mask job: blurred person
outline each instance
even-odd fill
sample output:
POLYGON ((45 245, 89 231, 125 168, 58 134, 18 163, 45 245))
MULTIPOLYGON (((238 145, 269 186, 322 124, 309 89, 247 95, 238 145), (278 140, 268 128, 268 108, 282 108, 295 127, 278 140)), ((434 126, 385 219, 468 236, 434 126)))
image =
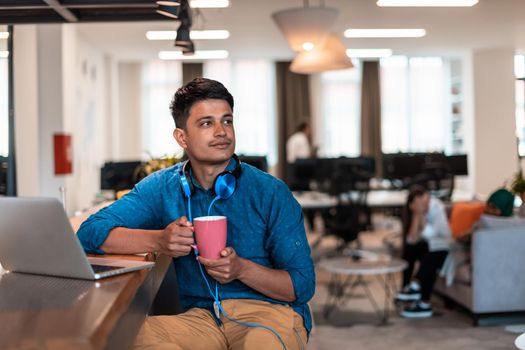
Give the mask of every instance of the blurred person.
POLYGON ((311 137, 311 125, 307 122, 303 122, 298 125, 295 131, 288 139, 286 144, 287 162, 292 163, 299 158, 310 158, 316 155, 311 145, 310 141, 311 137))
POLYGON ((396 296, 396 302, 412 302, 400 313, 402 317, 413 318, 429 317, 433 314, 430 302, 431 293, 439 271, 448 254, 451 234, 444 206, 440 200, 431 196, 426 188, 416 185, 411 188, 405 206, 403 225, 403 259, 407 261, 408 265, 403 274, 403 289, 396 296), (420 263, 414 275, 416 262, 420 263))

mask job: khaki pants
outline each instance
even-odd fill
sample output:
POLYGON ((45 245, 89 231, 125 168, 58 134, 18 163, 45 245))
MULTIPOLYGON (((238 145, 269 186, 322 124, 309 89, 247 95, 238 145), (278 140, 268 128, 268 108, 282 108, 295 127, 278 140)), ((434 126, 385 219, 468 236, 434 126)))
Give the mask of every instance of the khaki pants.
MULTIPOLYGON (((243 349, 247 350, 284 349, 278 338, 271 331, 257 327, 247 327, 228 320, 221 314, 222 326, 218 326, 208 310, 197 308, 193 308, 182 314, 173 316, 152 316, 147 318, 136 339, 135 349, 176 349, 207 350, 238 350, 243 349)), ((303 318, 289 306, 273 304, 267 302, 255 300, 226 300, 221 303, 228 316, 232 319, 246 323, 257 323, 271 328, 281 336, 288 350, 306 349, 307 334, 303 324, 303 318)))

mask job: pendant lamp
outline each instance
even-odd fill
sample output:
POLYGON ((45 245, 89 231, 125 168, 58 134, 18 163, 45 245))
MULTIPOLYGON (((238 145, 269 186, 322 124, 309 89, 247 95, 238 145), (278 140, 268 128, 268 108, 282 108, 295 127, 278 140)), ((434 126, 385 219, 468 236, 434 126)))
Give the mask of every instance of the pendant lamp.
POLYGON ((295 73, 304 74, 309 74, 332 70, 352 68, 353 66, 352 62, 346 54, 346 48, 339 38, 334 34, 329 34, 326 39, 325 43, 321 46, 316 47, 309 51, 303 51, 297 54, 296 58, 291 62, 290 70, 295 73))
POLYGON ((319 7, 304 7, 300 8, 292 8, 283 10, 272 14, 273 19, 287 40, 292 50, 298 52, 303 50, 303 45, 307 43, 316 46, 322 45, 330 32, 338 14, 337 10, 333 8, 319 7))

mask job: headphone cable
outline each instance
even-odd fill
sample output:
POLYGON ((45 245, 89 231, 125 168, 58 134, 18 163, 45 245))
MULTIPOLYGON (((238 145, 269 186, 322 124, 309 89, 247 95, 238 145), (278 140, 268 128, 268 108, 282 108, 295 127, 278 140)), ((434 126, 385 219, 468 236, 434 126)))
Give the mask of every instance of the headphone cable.
MULTIPOLYGON (((216 280, 215 283, 215 294, 213 293, 210 285, 204 273, 201 263, 197 261, 199 268, 201 274, 206 284, 208 290, 210 294, 214 300, 214 304, 218 309, 216 312, 216 317, 220 319, 220 312, 225 316, 225 318, 240 325, 251 327, 260 328, 268 330, 274 334, 282 345, 284 350, 288 350, 283 340, 279 334, 275 330, 270 327, 255 323, 247 323, 235 320, 229 317, 226 312, 223 308, 220 302, 219 298, 218 285, 216 280)), ((188 214, 190 223, 193 223, 191 211, 191 197, 188 197, 188 214)), ((208 217, 214 204, 221 197, 217 196, 210 204, 208 211, 208 217)), ((199 255, 196 244, 195 243, 194 253, 196 257, 199 255)))
MULTIPOLYGON (((220 311, 225 317, 227 319, 232 322, 236 323, 243 326, 251 327, 260 328, 268 330, 274 334, 278 339, 281 344, 285 350, 288 350, 283 340, 279 334, 275 330, 270 327, 255 323, 247 323, 230 318, 222 306, 219 299, 218 286, 216 281, 215 284, 215 289, 216 293, 214 294, 211 289, 211 287, 206 277, 202 268, 202 264, 198 263, 199 269, 204 280, 207 286, 208 290, 210 294, 214 299, 214 303, 220 311)), ((195 248, 194 252, 196 256, 198 256, 198 252, 195 248)), ((215 315, 219 318, 219 315, 215 315)))

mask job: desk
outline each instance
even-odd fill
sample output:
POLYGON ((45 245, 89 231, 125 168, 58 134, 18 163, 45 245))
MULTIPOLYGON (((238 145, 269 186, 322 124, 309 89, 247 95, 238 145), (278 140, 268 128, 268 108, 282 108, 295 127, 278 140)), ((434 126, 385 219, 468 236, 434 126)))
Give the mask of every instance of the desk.
POLYGON ((14 273, 8 273, 0 276, 0 349, 129 349, 149 310, 164 275, 172 260, 166 256, 159 256, 154 267, 150 270, 142 270, 96 281, 89 281, 14 273))
MULTIPOLYGON (((366 203, 371 209, 398 208, 402 208, 405 204, 408 194, 408 190, 372 190, 367 192, 366 203)), ((324 209, 336 206, 338 202, 337 197, 325 193, 314 191, 295 191, 293 194, 295 198, 299 203, 303 209, 324 209)), ((350 192, 340 195, 344 199, 346 195, 351 199, 356 196, 356 192, 350 192)))
POLYGON ((405 205, 408 194, 408 190, 372 190, 367 193, 367 204, 370 208, 375 209, 401 208, 405 205))
POLYGON ((293 195, 303 209, 328 209, 337 206, 337 198, 328 194, 320 192, 314 191, 294 191, 293 195))

